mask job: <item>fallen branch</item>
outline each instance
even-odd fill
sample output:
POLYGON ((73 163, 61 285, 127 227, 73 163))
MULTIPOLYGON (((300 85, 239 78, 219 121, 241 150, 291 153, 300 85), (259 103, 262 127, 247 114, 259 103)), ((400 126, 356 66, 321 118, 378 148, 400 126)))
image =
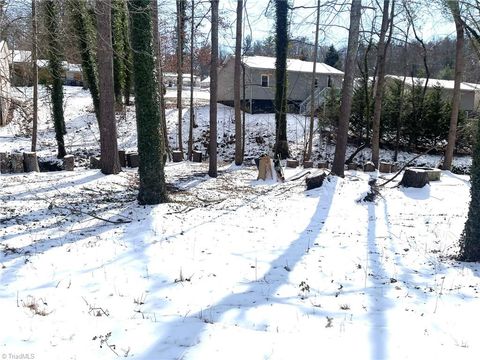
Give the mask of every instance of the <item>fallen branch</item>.
POLYGON ((92 213, 83 211, 75 208, 68 207, 55 205, 52 203, 50 203, 49 208, 50 210, 54 207, 59 208, 57 209, 62 209, 70 211, 73 214, 80 214, 89 216, 98 220, 100 220, 108 223, 117 224, 131 223, 133 221, 131 220, 124 219, 112 220, 106 219, 98 216, 92 213))

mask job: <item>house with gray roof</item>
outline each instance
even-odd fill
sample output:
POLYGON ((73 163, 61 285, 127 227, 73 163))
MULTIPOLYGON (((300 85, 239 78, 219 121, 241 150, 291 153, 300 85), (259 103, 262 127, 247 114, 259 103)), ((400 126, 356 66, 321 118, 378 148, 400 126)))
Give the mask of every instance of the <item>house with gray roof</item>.
MULTIPOLYGON (((294 59, 287 59, 287 97, 289 112, 296 112, 307 113, 310 109, 310 105, 313 100, 315 109, 322 105, 328 92, 332 88, 340 88, 342 84, 344 73, 328 65, 321 63, 316 64, 315 78, 313 75, 313 62, 294 59), (312 101, 311 94, 312 77, 315 82, 315 93, 312 101)), ((262 56, 243 56, 242 61, 242 77, 245 70, 245 98, 243 104, 244 109, 252 113, 269 112, 274 112, 275 86, 275 58, 262 56)), ((226 105, 233 106, 234 57, 230 56, 218 71, 218 101, 226 105)))

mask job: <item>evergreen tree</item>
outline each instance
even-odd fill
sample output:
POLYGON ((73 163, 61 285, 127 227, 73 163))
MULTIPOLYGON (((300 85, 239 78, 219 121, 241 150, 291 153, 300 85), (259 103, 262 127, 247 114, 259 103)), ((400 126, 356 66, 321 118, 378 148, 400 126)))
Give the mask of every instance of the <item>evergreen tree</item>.
POLYGON ((275 39, 276 57, 276 72, 275 107, 276 132, 275 153, 275 157, 280 156, 283 160, 289 156, 287 136, 287 123, 286 119, 287 105, 287 66, 288 36, 288 11, 289 5, 287 0, 275 0, 276 16, 276 35, 275 39))
POLYGON ((338 68, 339 68, 339 63, 340 57, 338 52, 335 48, 334 45, 331 45, 328 49, 325 55, 324 62, 326 64, 333 67, 338 68))
POLYGON ((63 158, 66 154, 64 139, 64 135, 66 132, 64 119, 63 102, 63 90, 62 57, 59 34, 59 21, 58 4, 56 0, 46 0, 44 4, 45 14, 45 27, 47 32, 49 68, 51 77, 51 93, 52 109, 55 133, 57 144, 57 158, 63 158))
POLYGON ((95 45, 96 39, 94 24, 88 10, 86 1, 81 0, 70 0, 68 3, 68 8, 73 25, 82 61, 82 71, 87 82, 92 99, 96 116, 98 121, 100 120, 99 107, 98 74, 97 70, 95 45))
POLYGON ((165 153, 165 146, 163 138, 161 122, 161 114, 156 80, 153 41, 151 7, 150 0, 130 0, 128 4, 131 21, 131 42, 132 50, 136 115, 139 159, 139 171, 140 185, 138 200, 140 204, 157 204, 167 201, 163 157, 165 153))

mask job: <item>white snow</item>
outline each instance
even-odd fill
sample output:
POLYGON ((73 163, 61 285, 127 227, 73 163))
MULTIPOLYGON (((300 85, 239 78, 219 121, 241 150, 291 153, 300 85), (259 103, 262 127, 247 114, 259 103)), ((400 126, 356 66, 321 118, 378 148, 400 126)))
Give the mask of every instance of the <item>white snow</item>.
MULTIPOLYGON (((442 171, 441 180, 418 190, 396 187, 398 179, 386 186, 375 204, 361 201, 369 189, 367 183, 371 174, 349 170, 345 178, 328 177, 321 189, 305 191, 303 178, 279 183, 256 181, 256 168, 248 166, 235 167, 227 161, 221 164, 218 179, 207 177, 207 163, 168 163, 166 169, 171 202, 155 206, 139 206, 135 200, 138 179, 135 169, 127 169, 118 175, 103 176, 99 171, 79 167, 73 172, 59 172, 0 175, 0 356, 8 360, 33 355, 35 359, 112 359, 123 356, 139 359, 479 359, 480 349, 475 330, 480 320, 480 265, 452 261, 466 217, 469 198, 469 177, 442 171), (115 222, 99 220, 89 214, 115 222)), ((66 86, 67 142, 70 153, 97 152, 97 130, 88 92, 66 86)), ((270 138, 258 146, 254 139, 273 132, 273 116, 247 115, 248 140, 247 148, 250 158, 269 151, 270 138)), ((19 122, 0 129, 0 151, 29 149, 29 137, 14 137, 22 129, 19 122)), ((132 107, 118 116, 119 142, 125 149, 136 149, 134 114, 132 107)), ((227 144, 219 151, 226 161, 233 152, 228 142, 234 127, 231 108, 219 106, 219 144, 227 144)), ((40 156, 52 156, 56 150, 46 101, 42 101, 40 132, 40 156)), ((302 146, 304 117, 289 116, 290 145, 298 152, 302 146)), ((198 97, 196 138, 208 124, 208 109, 198 97)), ((166 109, 173 146, 176 128, 177 109, 166 109)), ((303 169, 284 169, 287 180, 303 173, 303 169)), ((188 111, 184 112, 184 140, 188 131, 188 111)), ((328 146, 317 151, 324 157, 332 152, 328 146)), ((418 161, 432 163, 440 159, 429 157, 418 161)))

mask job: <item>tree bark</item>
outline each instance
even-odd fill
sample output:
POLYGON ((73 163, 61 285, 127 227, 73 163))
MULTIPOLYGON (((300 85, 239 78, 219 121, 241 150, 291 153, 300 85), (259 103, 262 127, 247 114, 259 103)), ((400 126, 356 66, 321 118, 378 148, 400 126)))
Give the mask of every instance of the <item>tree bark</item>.
POLYGON ((241 54, 242 44, 243 0, 237 0, 236 27, 235 61, 234 70, 234 100, 235 122, 235 164, 240 166, 243 162, 242 129, 241 104, 241 99, 240 95, 241 85, 240 81, 241 75, 241 54))
POLYGON ((219 0, 211 0, 211 17, 212 15, 211 24, 212 24, 211 31, 211 43, 212 49, 211 56, 210 79, 210 128, 209 151, 209 169, 208 173, 210 177, 217 177, 218 174, 217 169, 217 100, 218 76, 217 72, 218 64, 218 14, 219 0))
POLYGON ((97 58, 99 77, 99 108, 100 120, 99 124, 100 136, 101 162, 101 170, 103 174, 116 174, 120 172, 121 168, 118 155, 117 134, 115 115, 115 102, 114 85, 113 62, 112 34, 111 21, 111 10, 112 0, 96 0, 97 29, 98 33, 97 40, 97 58))
POLYGON ((319 29, 320 13, 320 9, 321 1, 319 0, 317 2, 317 12, 315 34, 315 38, 313 59, 314 63, 313 64, 313 75, 311 85, 311 90, 310 94, 311 98, 310 119, 309 137, 308 142, 308 148, 304 160, 310 160, 312 154, 313 146, 314 119, 315 112, 314 99, 315 87, 316 71, 316 67, 318 52, 318 41, 319 29))
POLYGON ((390 0, 384 0, 382 22, 380 34, 377 51, 377 65, 376 63, 377 72, 374 105, 374 109, 372 127, 372 161, 377 169, 379 165, 380 126, 385 79, 386 53, 387 48, 385 42, 386 33, 388 29, 389 19, 389 8, 390 0))
POLYGON ((359 30, 361 15, 361 0, 352 0, 350 16, 350 25, 346 58, 345 65, 345 72, 342 90, 339 123, 337 130, 337 143, 336 143, 334 159, 332 166, 332 173, 343 178, 344 174, 347 141, 348 137, 349 119, 351 111, 352 101, 355 65, 355 61, 358 48, 359 34, 359 30))
POLYGON ((190 103, 189 130, 188 147, 187 154, 188 160, 192 161, 193 143, 193 138, 194 116, 194 65, 193 67, 194 59, 194 46, 195 14, 195 2, 196 1, 192 0, 191 5, 191 21, 190 58, 190 103))
POLYGON ((158 98, 156 79, 154 75, 155 69, 152 28, 151 4, 149 0, 130 0, 128 3, 131 21, 131 41, 133 56, 133 62, 135 97, 139 162, 139 171, 140 185, 138 200, 140 204, 157 204, 167 201, 163 156, 165 151, 161 123, 161 113, 158 98))
POLYGON ((288 38, 288 9, 289 5, 287 1, 281 0, 275 0, 276 14, 276 35, 275 39, 276 57, 276 68, 275 73, 276 77, 275 98, 276 141, 275 146, 275 159, 279 156, 284 160, 289 156, 289 152, 287 136, 287 122, 286 118, 287 106, 287 56, 289 39, 288 38))
POLYGON ((25 172, 40 172, 38 160, 36 152, 24 152, 23 155, 23 160, 24 168, 25 172))
POLYGON ((184 22, 185 18, 184 13, 184 0, 176 0, 177 18, 177 47, 176 51, 177 63, 177 98, 178 120, 178 147, 179 151, 183 152, 182 126, 182 122, 183 118, 182 113, 183 106, 182 105, 183 73, 183 58, 184 36, 184 22))
POLYGON ((464 29, 463 22, 460 15, 460 10, 458 2, 454 1, 449 1, 448 6, 453 16, 456 29, 456 40, 455 73, 455 78, 452 103, 452 108, 447 146, 445 153, 445 157, 443 166, 443 170, 451 170, 456 139, 457 125, 460 106, 460 88, 462 80, 464 68, 464 41, 465 43, 464 34, 464 29))
POLYGON ((37 26, 36 3, 37 0, 32 0, 32 72, 33 90, 33 94, 32 135, 31 151, 35 153, 37 145, 38 121, 38 77, 37 54, 37 26))

